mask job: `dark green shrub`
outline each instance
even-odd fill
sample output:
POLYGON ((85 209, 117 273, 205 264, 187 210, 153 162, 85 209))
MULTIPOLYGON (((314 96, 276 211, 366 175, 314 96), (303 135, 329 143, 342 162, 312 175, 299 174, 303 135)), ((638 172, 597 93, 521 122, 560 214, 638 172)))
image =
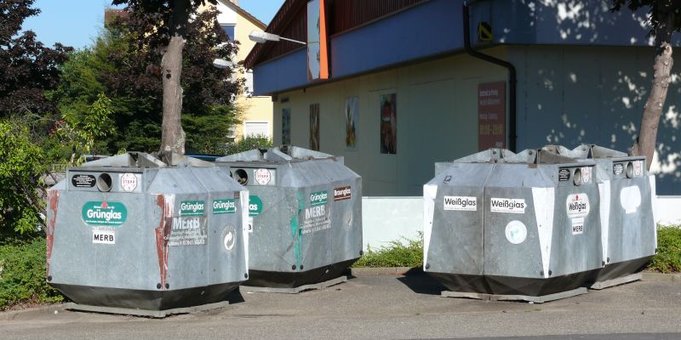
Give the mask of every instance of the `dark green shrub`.
POLYGON ((28 128, 19 122, 15 122, 9 119, 0 120, 0 225, 1 233, 12 233, 21 234, 35 232, 41 223, 40 213, 44 210, 41 197, 42 185, 40 178, 46 171, 45 160, 41 148, 32 141, 32 137, 28 128))
POLYGON ((264 136, 255 136, 253 137, 246 137, 236 143, 230 144, 226 147, 225 154, 230 155, 254 149, 265 149, 273 147, 272 141, 268 138, 264 136))
POLYGON ((354 267, 421 267, 423 264, 423 242, 422 237, 417 240, 404 239, 405 243, 398 241, 392 241, 389 246, 383 247, 377 251, 374 251, 369 248, 359 260, 354 265, 354 267))
POLYGON ((658 244, 657 253, 653 258, 649 268, 650 269, 664 273, 677 272, 681 272, 681 227, 677 226, 670 227, 659 227, 657 231, 657 238, 658 244))
POLYGON ((62 301, 63 297, 55 290, 48 286, 45 280, 46 266, 46 243, 44 238, 40 237, 28 242, 17 244, 8 244, 0 246, 0 311, 17 304, 52 303, 62 301))

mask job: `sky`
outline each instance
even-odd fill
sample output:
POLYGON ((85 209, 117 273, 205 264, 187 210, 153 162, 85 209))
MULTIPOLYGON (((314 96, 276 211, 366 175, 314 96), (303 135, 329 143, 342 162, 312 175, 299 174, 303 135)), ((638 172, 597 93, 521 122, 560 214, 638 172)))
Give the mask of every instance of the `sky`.
MULTIPOLYGON (((38 40, 51 47, 56 42, 76 48, 83 48, 91 45, 103 27, 104 11, 107 7, 111 7, 111 0, 36 0, 33 7, 42 10, 39 15, 27 19, 21 29, 34 31, 37 35, 38 40)), ((268 24, 285 0, 238 0, 239 6, 266 24, 268 24)))

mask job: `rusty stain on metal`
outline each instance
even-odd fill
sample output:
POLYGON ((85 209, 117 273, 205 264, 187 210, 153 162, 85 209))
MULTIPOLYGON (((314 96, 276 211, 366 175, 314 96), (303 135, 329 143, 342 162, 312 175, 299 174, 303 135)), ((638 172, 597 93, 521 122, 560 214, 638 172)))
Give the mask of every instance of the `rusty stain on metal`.
POLYGON ((164 195, 157 195, 156 202, 161 210, 161 216, 159 224, 155 230, 157 253, 159 264, 161 289, 165 289, 167 281, 168 261, 168 252, 169 248, 168 243, 170 232, 172 227, 173 197, 171 197, 168 201, 164 195))
POLYGON ((49 209, 47 226, 46 235, 46 268, 48 275, 50 266, 52 251, 54 239, 54 232, 56 224, 56 220, 58 207, 60 192, 58 191, 52 190, 48 192, 48 200, 49 204, 48 209, 49 209))

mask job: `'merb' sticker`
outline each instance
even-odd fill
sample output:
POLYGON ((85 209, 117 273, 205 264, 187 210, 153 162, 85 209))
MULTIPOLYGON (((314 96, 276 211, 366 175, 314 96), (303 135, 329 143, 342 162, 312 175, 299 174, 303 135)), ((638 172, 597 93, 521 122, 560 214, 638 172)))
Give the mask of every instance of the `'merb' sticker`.
POLYGON ((105 244, 114 245, 115 243, 115 231, 111 230, 105 230, 93 229, 92 232, 92 243, 95 244, 105 244))

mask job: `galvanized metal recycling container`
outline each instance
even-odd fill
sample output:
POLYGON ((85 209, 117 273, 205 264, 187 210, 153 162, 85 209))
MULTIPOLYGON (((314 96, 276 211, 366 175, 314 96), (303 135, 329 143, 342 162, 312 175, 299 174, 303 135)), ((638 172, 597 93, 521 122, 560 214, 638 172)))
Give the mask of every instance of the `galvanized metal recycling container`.
POLYGON ((581 145, 571 150, 562 146, 550 145, 543 147, 544 150, 576 159, 592 159, 597 163, 596 180, 599 186, 601 204, 600 215, 602 227, 602 241, 603 247, 602 262, 605 266, 597 278, 598 283, 640 272, 655 254, 656 244, 656 227, 653 214, 653 203, 655 195, 655 176, 648 173, 644 156, 629 156, 625 153, 595 145, 581 145))
POLYGON ((517 154, 501 149, 491 149, 452 162, 436 164, 436 176, 424 186, 424 270, 439 280, 451 291, 503 295, 542 296, 576 289, 593 280, 601 267, 601 236, 598 199, 598 187, 593 178, 595 162, 591 160, 577 161, 544 151, 526 150, 517 154))
POLYGON ((251 222, 250 247, 250 279, 246 284, 256 286, 290 288, 308 284, 324 282, 341 276, 362 254, 362 229, 361 210, 362 188, 361 177, 343 164, 343 158, 294 146, 283 146, 262 150, 253 150, 217 159, 216 164, 229 168, 233 177, 248 188, 250 195, 249 206, 251 222))
POLYGON ((248 234, 244 229, 248 192, 231 178, 226 170, 205 162, 186 157, 172 167, 145 153, 129 153, 88 163, 67 170, 67 178, 49 190, 47 245, 47 281, 77 304, 150 310, 164 310, 223 301, 230 292, 248 277, 248 234))

